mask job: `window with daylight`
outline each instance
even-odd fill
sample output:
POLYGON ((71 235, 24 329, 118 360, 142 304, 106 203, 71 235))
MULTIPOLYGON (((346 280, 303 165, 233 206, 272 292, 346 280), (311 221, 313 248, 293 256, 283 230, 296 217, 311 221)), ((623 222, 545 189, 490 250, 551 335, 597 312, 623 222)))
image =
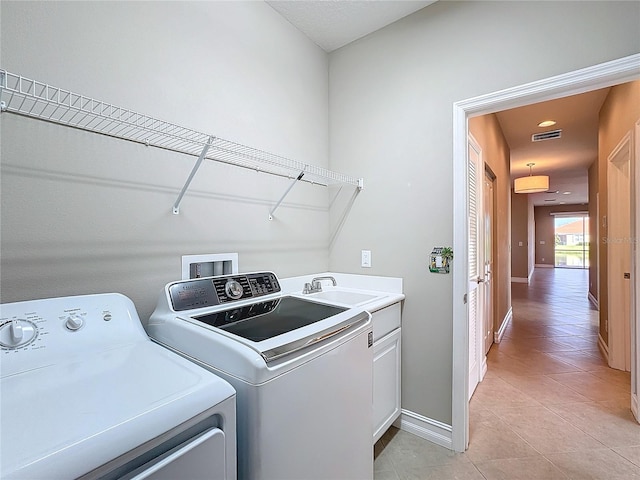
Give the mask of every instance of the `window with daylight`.
POLYGON ((555 236, 555 267, 562 268, 589 268, 589 217, 585 214, 571 214, 571 216, 564 216, 556 215, 554 220, 555 236))

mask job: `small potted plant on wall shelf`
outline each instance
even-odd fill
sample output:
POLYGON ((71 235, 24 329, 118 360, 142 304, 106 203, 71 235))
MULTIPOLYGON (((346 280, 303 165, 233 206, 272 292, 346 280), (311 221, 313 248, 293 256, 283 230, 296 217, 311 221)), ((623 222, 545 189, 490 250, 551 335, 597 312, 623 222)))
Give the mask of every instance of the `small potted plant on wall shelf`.
POLYGON ((449 268, 450 262, 453 258, 453 251, 451 247, 443 247, 440 253, 442 257, 443 265, 444 268, 447 273, 449 272, 449 268))

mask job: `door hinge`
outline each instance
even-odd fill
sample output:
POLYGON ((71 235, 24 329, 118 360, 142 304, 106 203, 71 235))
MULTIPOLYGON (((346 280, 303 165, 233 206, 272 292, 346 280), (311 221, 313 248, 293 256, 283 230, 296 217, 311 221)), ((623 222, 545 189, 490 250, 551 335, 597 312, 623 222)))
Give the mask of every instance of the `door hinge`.
POLYGON ((630 279, 631 277, 631 276, 630 272, 625 272, 624 275, 624 279, 630 279))

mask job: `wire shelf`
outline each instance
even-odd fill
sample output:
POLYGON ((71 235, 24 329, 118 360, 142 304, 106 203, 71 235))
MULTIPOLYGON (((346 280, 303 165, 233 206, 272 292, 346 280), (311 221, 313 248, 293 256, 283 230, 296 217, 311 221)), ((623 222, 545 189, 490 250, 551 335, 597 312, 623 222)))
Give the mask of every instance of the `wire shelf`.
POLYGON ((14 113, 146 145, 199 157, 206 152, 203 158, 257 171, 326 186, 333 184, 347 184, 362 188, 363 180, 296 161, 161 120, 41 82, 23 77, 0 69, 0 99, 2 111, 14 113))

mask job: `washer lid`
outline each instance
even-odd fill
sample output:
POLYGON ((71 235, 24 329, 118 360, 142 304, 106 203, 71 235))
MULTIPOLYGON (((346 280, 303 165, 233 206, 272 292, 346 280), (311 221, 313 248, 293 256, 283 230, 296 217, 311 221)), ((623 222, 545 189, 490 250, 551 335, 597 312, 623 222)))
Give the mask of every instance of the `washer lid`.
POLYGON ((234 395, 235 391, 227 382, 148 340, 98 353, 72 362, 53 365, 2 378, 0 406, 2 418, 0 472, 1 478, 75 478, 92 470, 173 428, 234 395))

